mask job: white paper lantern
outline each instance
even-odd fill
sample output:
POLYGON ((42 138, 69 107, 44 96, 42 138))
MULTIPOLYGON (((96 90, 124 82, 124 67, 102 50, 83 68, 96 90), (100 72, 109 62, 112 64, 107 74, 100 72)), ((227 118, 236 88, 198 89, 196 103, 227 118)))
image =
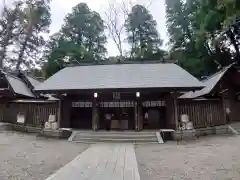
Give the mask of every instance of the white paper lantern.
POLYGON ((94 94, 94 98, 98 98, 98 93, 95 92, 94 94))

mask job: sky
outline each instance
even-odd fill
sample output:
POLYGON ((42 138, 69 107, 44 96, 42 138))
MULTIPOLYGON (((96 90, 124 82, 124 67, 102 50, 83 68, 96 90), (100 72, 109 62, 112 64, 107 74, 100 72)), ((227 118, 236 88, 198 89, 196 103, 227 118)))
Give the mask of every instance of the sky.
MULTIPOLYGON (((52 19, 52 23, 50 29, 50 35, 56 32, 58 32, 61 27, 63 23, 64 18, 67 14, 71 12, 72 7, 73 7, 79 3, 83 2, 87 3, 89 7, 93 10, 99 12, 102 17, 104 20, 104 12, 107 8, 110 3, 116 2, 116 1, 120 3, 123 0, 52 0, 51 7, 52 19)), ((167 32, 165 24, 165 0, 131 0, 132 3, 134 4, 138 3, 143 5, 148 6, 148 8, 152 14, 154 19, 157 21, 158 27, 159 32, 161 37, 164 41, 163 48, 167 48, 166 44, 168 40, 167 36, 167 32)), ((109 37, 107 45, 108 53, 109 56, 113 56, 118 54, 117 48, 116 47, 112 40, 109 37)), ((5 0, 6 3, 7 4, 11 4, 13 0, 5 0)), ((129 4, 130 0, 125 0, 125 4, 129 4)), ((4 0, 0 0, 0 8, 2 4, 4 0)))

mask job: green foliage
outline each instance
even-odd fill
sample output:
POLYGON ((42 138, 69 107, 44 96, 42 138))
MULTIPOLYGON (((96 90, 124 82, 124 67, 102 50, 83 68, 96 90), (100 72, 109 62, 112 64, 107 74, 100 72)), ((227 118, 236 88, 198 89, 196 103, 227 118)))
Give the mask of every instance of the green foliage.
POLYGON ((234 22, 235 24, 236 19, 240 17, 240 1, 238 0, 219 0, 218 3, 218 8, 220 9, 224 9, 225 11, 224 17, 225 15, 224 21, 224 25, 227 26, 231 26, 234 22))
POLYGON ((55 34, 48 43, 47 49, 45 55, 49 61, 45 65, 46 76, 49 76, 53 74, 64 67, 69 64, 79 64, 83 62, 96 62, 104 59, 104 56, 106 52, 105 44, 106 42, 106 37, 104 33, 104 23, 100 16, 97 12, 90 10, 86 3, 81 3, 74 7, 73 6, 72 12, 66 16, 64 24, 61 29, 59 33, 55 34))
POLYGON ((152 60, 157 60, 151 58, 156 58, 161 59, 159 58, 164 56, 162 55, 164 54, 162 50, 160 50, 160 46, 162 45, 162 41, 160 38, 157 28, 157 24, 153 17, 150 13, 144 6, 140 5, 137 5, 133 6, 131 11, 128 16, 125 26, 127 34, 127 39, 130 46, 131 47, 130 52, 131 56, 130 57, 131 59, 152 60))
POLYGON ((226 20, 226 8, 222 5, 220 6, 218 0, 185 0, 187 1, 179 0, 166 0, 167 25, 168 31, 170 38, 171 52, 170 53, 172 58, 178 59, 180 65, 182 66, 191 73, 199 78, 213 73, 217 71, 222 67, 231 63, 232 63, 232 57, 231 50, 229 45, 229 41, 224 33, 224 24, 226 20))

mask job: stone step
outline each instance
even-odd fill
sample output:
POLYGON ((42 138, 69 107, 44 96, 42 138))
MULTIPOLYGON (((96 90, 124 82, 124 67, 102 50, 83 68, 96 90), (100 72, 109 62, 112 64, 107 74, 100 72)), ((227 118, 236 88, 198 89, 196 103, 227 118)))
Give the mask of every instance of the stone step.
POLYGON ((147 143, 151 142, 154 143, 158 143, 158 142, 157 138, 153 139, 155 138, 149 139, 133 139, 135 138, 127 139, 120 139, 104 138, 105 139, 89 138, 82 137, 80 138, 73 138, 73 142, 83 142, 87 143, 85 142, 93 143, 91 142, 96 143, 96 142, 113 143, 132 143, 136 144, 141 143, 147 143))
POLYGON ((107 143, 107 144, 111 143, 112 144, 117 143, 115 144, 122 143, 127 143, 125 144, 131 143, 137 145, 153 144, 160 144, 157 142, 148 142, 150 141, 146 142, 134 142, 136 143, 132 142, 114 142, 116 141, 108 142, 106 142, 102 141, 104 142, 94 141, 87 141, 82 140, 78 141, 73 141, 73 143, 77 143, 92 144, 106 144, 107 143))
POLYGON ((89 138, 98 138, 102 139, 106 138, 119 139, 123 138, 124 139, 138 139, 145 138, 147 139, 156 138, 156 134, 137 135, 131 134, 91 134, 93 135, 85 134, 77 134, 76 133, 75 138, 80 138, 84 137, 89 138))
POLYGON ((157 134, 155 133, 160 131, 158 131, 142 132, 133 132, 129 131, 131 132, 123 131, 101 131, 97 132, 83 131, 74 131, 77 136, 78 134, 85 135, 123 135, 121 134, 128 135, 137 135, 135 136, 140 135, 154 135, 157 134))
POLYGON ((140 132, 128 131, 100 131, 96 132, 90 131, 73 131, 73 132, 70 138, 69 137, 69 141, 77 142, 92 143, 99 142, 114 143, 112 142, 121 143, 146 143, 150 142, 157 143, 159 142, 158 138, 156 134, 157 131, 144 131, 140 132))

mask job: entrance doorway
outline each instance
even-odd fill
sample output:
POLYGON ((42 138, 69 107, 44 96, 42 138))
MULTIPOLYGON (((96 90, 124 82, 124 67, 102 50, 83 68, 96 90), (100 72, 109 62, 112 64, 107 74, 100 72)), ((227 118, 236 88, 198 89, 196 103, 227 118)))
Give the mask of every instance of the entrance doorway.
POLYGON ((166 108, 164 107, 151 107, 147 108, 143 108, 143 128, 146 129, 162 129, 166 128, 167 124, 166 121, 166 108))
POLYGON ((134 119, 134 108, 130 107, 101 107, 100 110, 100 122, 99 120, 100 129, 107 129, 108 123, 110 124, 109 126, 110 130, 123 130, 134 129, 134 124, 135 126, 134 119))
POLYGON ((72 107, 71 114, 71 121, 70 126, 71 128, 82 129, 92 129, 92 107, 72 107))

